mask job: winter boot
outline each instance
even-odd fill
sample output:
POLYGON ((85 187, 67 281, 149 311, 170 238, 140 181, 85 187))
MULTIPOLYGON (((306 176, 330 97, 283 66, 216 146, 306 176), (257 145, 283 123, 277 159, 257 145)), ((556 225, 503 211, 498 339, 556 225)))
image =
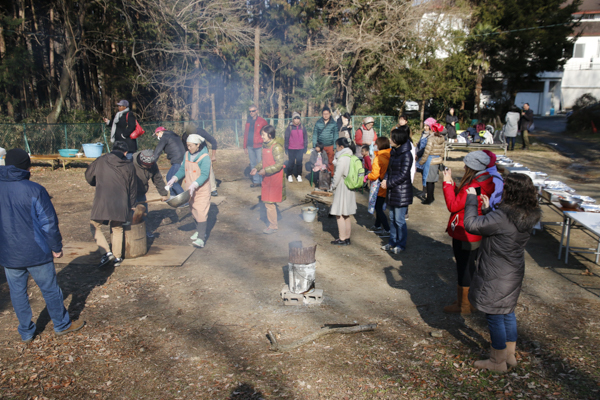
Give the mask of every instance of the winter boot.
POLYGON ((490 358, 486 360, 481 360, 474 363, 475 368, 483 369, 487 369, 492 371, 503 372, 507 372, 507 362, 506 364, 507 356, 507 349, 497 350, 491 347, 490 358))
POLYGON ((426 199, 421 203, 427 205, 433 203, 434 199, 434 193, 435 183, 431 182, 427 182, 426 191, 426 199))
POLYGON ((443 311, 446 313, 455 314, 469 314, 475 310, 470 304, 468 297, 469 287, 465 287, 457 286, 457 301, 449 306, 444 307, 443 311))
POLYGON ((516 342, 506 342, 507 357, 506 362, 508 366, 512 367, 516 367, 517 365, 517 361, 515 356, 516 348, 516 342))

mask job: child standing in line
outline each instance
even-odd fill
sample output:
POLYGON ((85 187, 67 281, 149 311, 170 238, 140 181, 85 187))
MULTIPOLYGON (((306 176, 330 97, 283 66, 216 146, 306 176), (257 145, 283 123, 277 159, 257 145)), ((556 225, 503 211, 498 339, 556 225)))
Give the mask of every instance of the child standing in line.
POLYGON ((363 145, 361 149, 361 153, 363 158, 362 160, 363 162, 363 166, 365 169, 365 177, 372 169, 372 163, 371 158, 369 152, 370 150, 369 145, 363 145))

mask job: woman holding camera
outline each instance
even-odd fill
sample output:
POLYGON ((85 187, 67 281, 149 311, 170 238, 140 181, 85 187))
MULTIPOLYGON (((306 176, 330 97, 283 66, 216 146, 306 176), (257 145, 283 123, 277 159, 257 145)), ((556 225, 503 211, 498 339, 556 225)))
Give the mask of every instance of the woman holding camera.
MULTIPOLYGON (((452 245, 457 267, 458 282, 457 291, 457 300, 451 305, 444 307, 444 313, 451 313, 470 314, 472 310, 468 297, 471 278, 475 270, 475 262, 481 241, 481 236, 472 234, 466 231, 464 224, 465 205, 467 198, 467 190, 471 188, 488 197, 494 192, 494 185, 492 177, 486 170, 490 160, 489 156, 482 151, 474 151, 466 155, 464 159, 464 168, 465 174, 457 186, 452 179, 452 172, 449 168, 444 171, 443 191, 447 207, 451 214, 446 231, 452 238, 452 245)), ((478 211, 481 215, 481 200, 479 202, 478 211)))

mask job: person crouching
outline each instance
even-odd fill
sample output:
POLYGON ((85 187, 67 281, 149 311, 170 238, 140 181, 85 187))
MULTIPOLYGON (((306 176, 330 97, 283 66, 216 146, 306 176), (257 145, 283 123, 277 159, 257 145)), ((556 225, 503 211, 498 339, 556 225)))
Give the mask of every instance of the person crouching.
POLYGON ((188 136, 186 141, 188 150, 184 156, 184 161, 179 170, 169 181, 166 188, 170 189, 173 184, 182 180, 185 176, 185 181, 190 194, 189 204, 197 224, 197 231, 190 237, 193 246, 200 248, 205 246, 208 213, 210 208, 211 188, 209 181, 211 162, 204 138, 197 134, 192 134, 188 136))

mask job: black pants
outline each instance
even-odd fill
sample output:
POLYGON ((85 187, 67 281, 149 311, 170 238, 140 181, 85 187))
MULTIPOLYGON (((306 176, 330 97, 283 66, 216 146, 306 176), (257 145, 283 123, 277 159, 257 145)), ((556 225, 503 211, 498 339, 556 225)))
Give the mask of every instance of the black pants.
POLYGON ((287 176, 293 175, 294 176, 300 176, 302 173, 302 162, 304 150, 302 149, 296 150, 288 149, 289 163, 288 165, 287 176))
POLYGON ((385 197, 382 197, 378 196, 376 200, 375 207, 376 216, 375 227, 381 227, 381 226, 387 231, 391 230, 390 229, 390 228, 387 217, 384 212, 383 208, 385 201, 385 197))
POLYGON ((465 287, 470 287, 471 283, 471 279, 475 271, 475 261, 477 257, 479 249, 471 250, 463 250, 463 241, 457 239, 453 239, 452 243, 454 255, 456 259, 458 280, 458 286, 465 287))

